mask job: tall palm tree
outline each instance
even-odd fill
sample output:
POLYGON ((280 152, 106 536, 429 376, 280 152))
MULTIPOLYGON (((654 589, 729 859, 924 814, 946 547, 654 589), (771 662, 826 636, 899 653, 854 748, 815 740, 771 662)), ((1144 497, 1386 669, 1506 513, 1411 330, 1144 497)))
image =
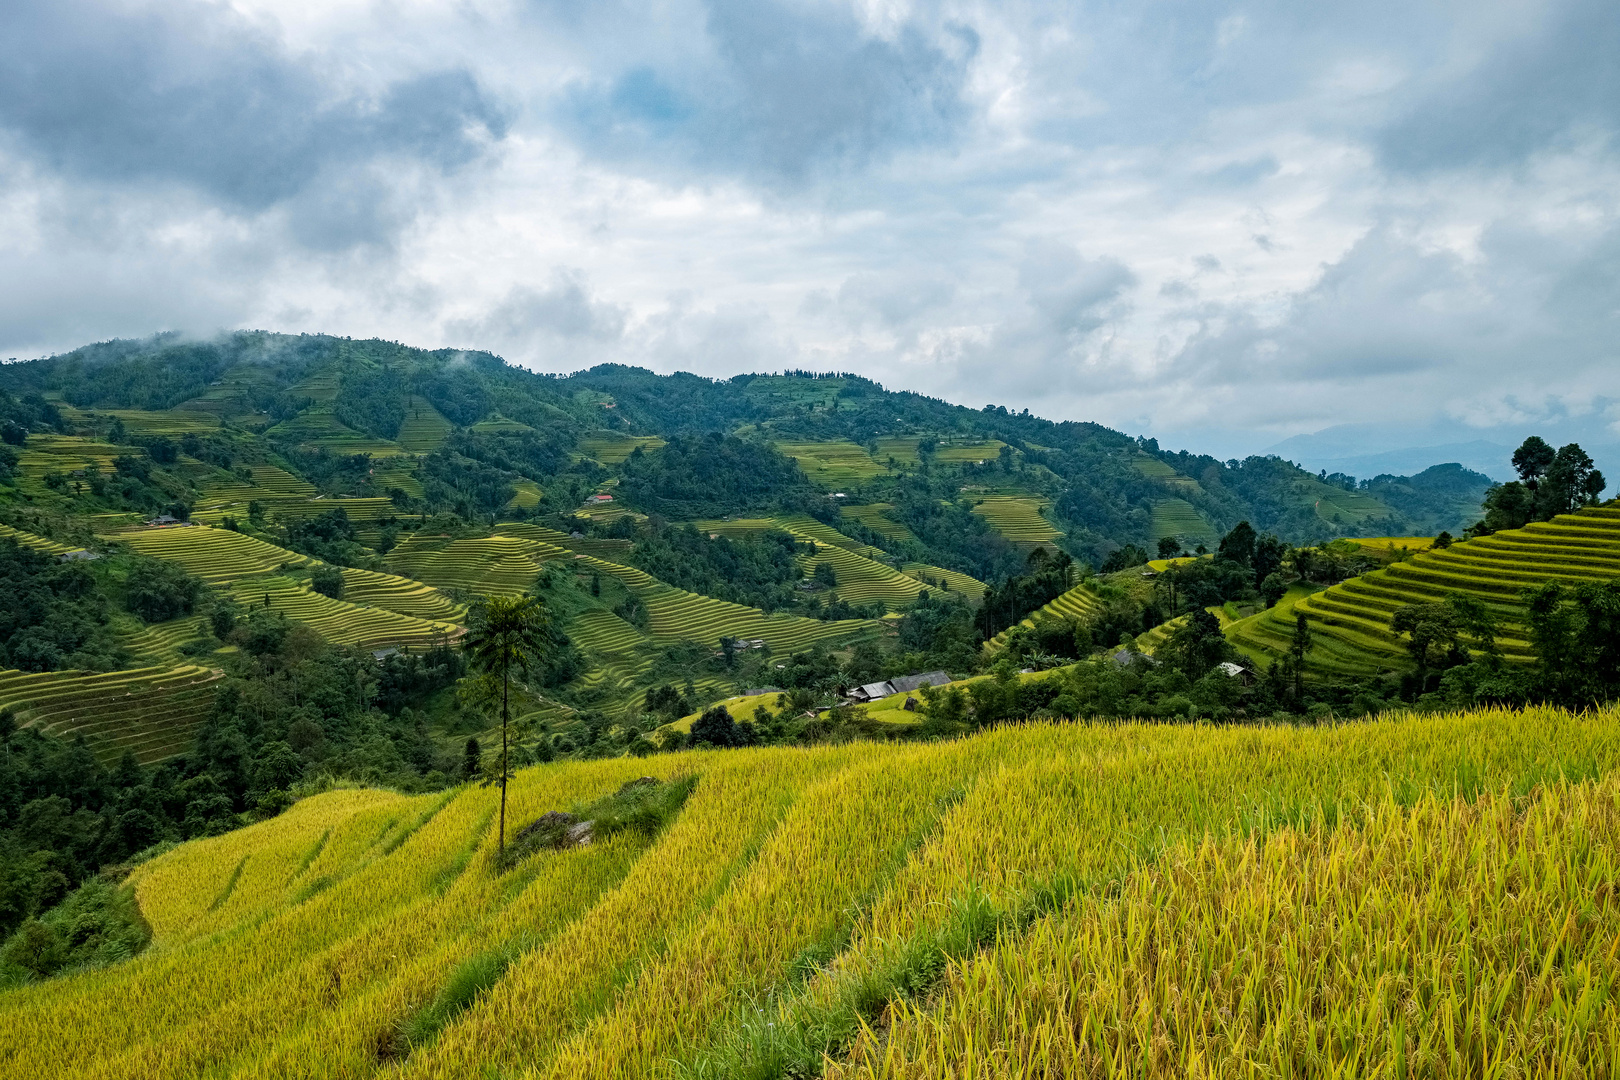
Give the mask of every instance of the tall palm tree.
POLYGON ((474 608, 472 624, 466 643, 466 651, 473 665, 500 682, 501 722, 502 739, 500 765, 501 800, 499 834, 500 851, 504 854, 504 833, 507 793, 510 708, 510 686, 514 667, 525 673, 543 659, 549 643, 547 615, 539 601, 532 597, 490 597, 474 608))

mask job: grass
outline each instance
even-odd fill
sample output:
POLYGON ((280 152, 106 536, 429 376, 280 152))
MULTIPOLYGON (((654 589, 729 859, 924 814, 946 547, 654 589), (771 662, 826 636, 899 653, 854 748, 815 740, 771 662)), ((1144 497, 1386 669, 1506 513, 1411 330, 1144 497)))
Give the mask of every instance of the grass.
POLYGON ((511 1074, 572 1080, 649 1075, 854 1077, 1132 1075, 1496 1075, 1495 1061, 1535 1075, 1608 1075, 1620 1031, 1614 862, 1620 830, 1615 713, 1539 710, 1415 716, 1309 729, 1031 723, 948 742, 692 752, 521 769, 511 784, 509 821, 597 802, 645 774, 662 783, 698 776, 682 810, 651 838, 630 830, 569 852, 538 851, 502 872, 492 836, 499 791, 469 785, 440 797, 344 789, 304 800, 273 821, 179 846, 136 868, 130 879, 155 945, 130 961, 0 994, 0 1058, 13 1075, 396 1075, 415 1078, 511 1074), (389 1048, 413 1022, 419 1035, 403 1059, 389 1048))
POLYGON ((984 495, 973 498, 972 512, 982 517, 999 533, 1007 539, 1018 543, 1037 544, 1048 542, 1061 536, 1060 532, 1041 515, 1041 510, 1049 504, 1047 500, 1038 497, 1001 495, 984 495))
MULTIPOLYGON (((1315 639, 1306 667, 1317 675, 1361 676, 1381 671, 1405 670, 1411 664, 1400 638, 1388 628, 1394 611, 1404 605, 1439 601, 1453 591, 1471 595, 1484 602, 1503 620, 1498 644, 1507 659, 1527 663, 1532 657, 1517 591, 1546 582, 1608 581, 1620 576, 1620 507, 1598 508, 1420 553, 1275 609, 1235 624, 1228 636, 1241 649, 1255 657, 1277 656, 1287 649, 1296 614, 1305 614, 1315 639)), ((1370 543, 1374 552, 1387 549, 1390 539, 1370 543)))

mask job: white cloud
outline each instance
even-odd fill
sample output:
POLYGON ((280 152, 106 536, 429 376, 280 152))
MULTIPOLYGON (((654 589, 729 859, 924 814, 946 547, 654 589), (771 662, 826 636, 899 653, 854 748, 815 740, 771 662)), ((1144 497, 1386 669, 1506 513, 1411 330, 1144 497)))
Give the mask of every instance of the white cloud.
POLYGON ((243 326, 379 335, 432 346, 486 347, 549 371, 609 360, 714 374, 805 366, 860 370, 888 384, 1156 433, 1253 447, 1300 431, 1398 416, 1410 424, 1564 422, 1619 398, 1620 193, 1614 56, 1620 13, 1598 0, 1474 6, 1465 21, 1440 6, 1031 5, 960 0, 705 0, 528 2, 169 5, 77 0, 0 15, 0 218, 10 257, 0 265, 0 356, 37 354, 108 336, 243 326))

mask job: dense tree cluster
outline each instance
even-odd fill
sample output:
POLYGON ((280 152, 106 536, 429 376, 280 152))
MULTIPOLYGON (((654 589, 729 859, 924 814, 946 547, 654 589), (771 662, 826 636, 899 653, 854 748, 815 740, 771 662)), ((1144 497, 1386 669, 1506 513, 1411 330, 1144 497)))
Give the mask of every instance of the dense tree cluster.
POLYGON ((772 531, 734 538, 721 535, 713 539, 690 526, 654 528, 636 542, 629 558, 631 564, 676 587, 770 611, 795 606, 804 595, 795 588, 803 576, 795 558, 805 547, 786 532, 772 531))

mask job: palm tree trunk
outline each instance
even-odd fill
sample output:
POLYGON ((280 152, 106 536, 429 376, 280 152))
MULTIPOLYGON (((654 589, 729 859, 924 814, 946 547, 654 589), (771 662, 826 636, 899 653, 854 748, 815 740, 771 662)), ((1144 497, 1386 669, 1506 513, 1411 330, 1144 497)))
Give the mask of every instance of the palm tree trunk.
POLYGON ((501 795, 499 833, 499 851, 504 855, 504 827, 506 812, 507 784, 508 766, 507 761, 508 743, 509 689, 509 664, 503 666, 502 733, 501 776, 501 795))

